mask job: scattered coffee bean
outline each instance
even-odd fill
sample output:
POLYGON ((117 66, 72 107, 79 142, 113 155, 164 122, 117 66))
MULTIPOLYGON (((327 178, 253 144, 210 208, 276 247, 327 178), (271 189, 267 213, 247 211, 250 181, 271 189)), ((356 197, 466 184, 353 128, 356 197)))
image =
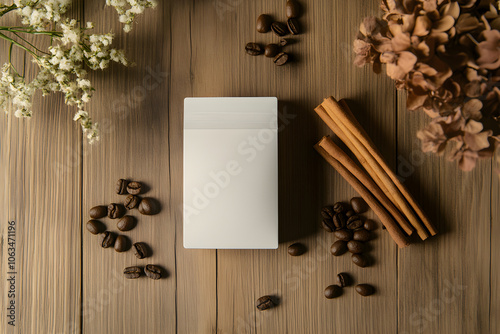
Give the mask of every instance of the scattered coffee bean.
POLYGON ((139 212, 144 215, 153 215, 157 213, 158 209, 155 200, 154 200, 150 198, 145 198, 141 200, 141 201, 138 208, 139 212))
POLYGON ((124 274, 125 278, 130 279, 135 279, 141 276, 142 272, 142 271, 141 267, 136 266, 132 266, 124 269, 124 274))
POLYGON ((278 22, 273 22, 271 25, 271 29, 276 35, 281 37, 287 35, 288 33, 288 27, 284 23, 278 22))
POLYGON ((117 181, 116 188, 116 193, 120 195, 128 194, 127 193, 127 186, 129 182, 129 181, 124 179, 120 179, 117 181))
POLYGON ((359 241, 353 240, 352 240, 348 242, 347 245, 348 250, 352 253, 357 254, 363 253, 366 249, 365 244, 359 241))
POLYGON ((346 273, 339 273, 337 276, 337 281, 339 286, 343 288, 352 284, 352 278, 346 273))
POLYGON ((101 247, 106 248, 112 247, 114 244, 116 237, 116 235, 112 232, 106 231, 104 232, 99 234, 99 242, 101 246, 101 247))
POLYGON ((288 40, 284 38, 281 38, 279 41, 279 46, 283 47, 287 45, 288 44, 288 40))
POLYGON ((343 254, 347 251, 347 244, 346 242, 341 240, 337 240, 337 241, 333 243, 330 249, 331 254, 335 256, 339 256, 343 254))
POLYGON ((333 220, 336 230, 342 229, 346 227, 347 221, 348 221, 346 216, 342 213, 338 213, 334 215, 333 220))
POLYGON ((323 218, 332 218, 334 214, 334 210, 332 206, 326 206, 322 208, 321 214, 323 218))
POLYGON ((256 302, 256 307, 261 311, 263 311, 271 308, 275 306, 275 304, 273 301, 272 297, 267 295, 259 298, 258 299, 256 302))
POLYGON ((353 230, 355 230, 359 228, 363 225, 363 222, 359 216, 355 215, 349 218, 347 222, 347 228, 353 230))
POLYGON ((125 200, 124 205, 127 209, 131 210, 137 207, 138 207, 139 204, 141 200, 141 198, 135 195, 128 195, 125 200))
POLYGON ((128 231, 134 228, 136 224, 136 219, 132 216, 127 215, 123 217, 117 222, 117 228, 121 231, 128 231))
POLYGON ((273 23, 273 20, 271 16, 269 15, 263 14, 258 17, 256 27, 258 32, 261 33, 265 33, 269 32, 271 28, 271 24, 273 23))
POLYGON ((322 220, 322 225, 323 229, 330 233, 334 231, 335 230, 335 226, 332 219, 330 218, 326 218, 322 220))
POLYGON ((149 256, 149 253, 148 248, 146 244, 142 242, 138 242, 133 244, 134 251, 134 255, 139 259, 141 259, 145 258, 149 256))
POLYGON ((282 52, 277 55, 276 56, 273 61, 278 66, 282 66, 286 64, 289 60, 289 56, 287 53, 283 52, 282 52))
POLYGON ((343 212, 347 211, 347 206, 346 204, 341 202, 338 202, 334 204, 333 209, 335 212, 336 213, 345 213, 343 212))
POLYGON ((300 25, 297 19, 295 18, 290 18, 289 20, 288 18, 287 24, 288 28, 292 35, 296 35, 300 34, 301 30, 300 29, 300 25))
POLYGON ((354 240, 364 242, 371 240, 372 236, 372 234, 368 231, 364 229, 361 229, 354 231, 353 238, 354 240))
POLYGON ((367 211, 369 207, 368 206, 364 199, 360 197, 355 197, 351 199, 350 203, 354 211, 359 214, 367 211))
POLYGON ((350 230, 345 229, 341 229, 334 232, 335 237, 339 240, 345 241, 347 242, 353 239, 353 232, 350 230))
POLYGON ((330 299, 338 297, 343 294, 341 293, 343 292, 341 287, 337 285, 330 285, 324 290, 324 294, 327 299, 330 299))
POLYGON ((123 252, 129 249, 129 242, 127 238, 126 237, 122 235, 118 235, 116 238, 114 245, 114 248, 116 252, 123 252))
POLYGON ((108 213, 107 208, 106 206, 95 206, 90 209, 89 212, 90 217, 94 219, 97 219, 105 217, 108 213))
POLYGON ((279 53, 280 49, 280 47, 276 44, 267 44, 264 51, 264 55, 269 58, 273 58, 274 57, 279 53))
POLYGON ((249 43, 245 45, 245 50, 248 55, 255 56, 261 55, 263 51, 261 46, 257 43, 249 43))
POLYGON ((155 280, 160 279, 162 276, 162 272, 161 268, 155 265, 147 264, 144 270, 144 271, 147 277, 148 277, 155 280))
POLYGON ((288 254, 292 256, 299 256, 305 253, 305 249, 306 250, 304 245, 300 243, 294 243, 288 247, 288 254))
POLYGON ((378 226, 376 222, 370 219, 367 219, 364 224, 364 228, 369 231, 371 231, 376 230, 378 226))
POLYGON ((91 233, 95 235, 100 233, 104 231, 105 230, 105 226, 100 221, 94 220, 89 220, 86 225, 87 230, 91 233))
POLYGON ((372 295, 375 291, 374 287, 368 284, 360 284, 356 285, 355 289, 360 295, 364 296, 368 296, 372 295))
POLYGON ((122 205, 114 203, 113 203, 109 205, 108 206, 107 211, 108 217, 112 219, 116 219, 122 217, 125 213, 125 209, 122 205))
POLYGON ((346 212, 346 216, 349 218, 355 215, 355 212, 352 210, 350 210, 346 212))
POLYGON ((368 266, 369 265, 369 261, 368 260, 364 255, 360 254, 353 254, 352 257, 352 262, 358 266, 363 268, 368 266))
POLYGON ((295 0, 288 0, 286 4, 286 12, 287 18, 295 18, 300 17, 301 13, 301 5, 295 0))
POLYGON ((142 188, 142 184, 140 182, 132 181, 134 182, 129 182, 127 186, 127 192, 132 195, 137 195, 141 193, 142 188))

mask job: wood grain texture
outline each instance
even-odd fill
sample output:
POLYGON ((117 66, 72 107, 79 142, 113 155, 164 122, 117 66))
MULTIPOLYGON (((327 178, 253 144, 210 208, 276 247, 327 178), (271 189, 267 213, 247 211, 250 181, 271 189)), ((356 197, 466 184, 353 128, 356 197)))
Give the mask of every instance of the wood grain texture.
MULTIPOLYGON (((113 65, 108 71, 92 73, 91 78, 97 90, 87 110, 101 124, 102 142, 89 147, 59 95, 34 100, 37 111, 29 122, 0 114, 0 183, 7 190, 0 193, 0 301, 6 306, 6 221, 16 220, 18 228, 18 327, 9 327, 2 311, 0 333, 225 333, 464 333, 499 333, 500 267, 495 255, 500 253, 499 180, 488 161, 482 161, 473 173, 464 173, 444 158, 422 154, 415 132, 429 121, 423 113, 406 112, 404 94, 396 92, 390 78, 353 65, 352 43, 364 16, 379 14, 378 1, 302 0, 306 12, 301 20, 304 30, 286 50, 294 56, 294 63, 277 68, 270 59, 245 55, 244 44, 253 41, 265 44, 278 41, 274 34, 257 34, 254 22, 260 13, 271 13, 276 19, 285 20, 285 1, 202 0, 164 1, 140 18, 130 34, 123 33, 115 11, 96 0, 77 6, 74 14, 84 21, 94 21, 98 33, 114 32, 117 44, 137 66, 131 68, 113 65), (182 155, 183 99, 194 96, 275 96, 279 97, 280 129, 279 134, 280 245, 278 250, 184 250, 182 243, 182 155), (364 269, 355 266, 348 255, 336 258, 328 252, 334 238, 319 227, 321 206, 354 197, 354 191, 312 148, 324 134, 332 134, 315 114, 313 108, 329 95, 344 98, 389 163, 402 179, 440 231, 439 235, 399 251, 386 232, 378 228, 369 253, 376 264, 364 269), (85 230, 89 207, 125 200, 115 193, 115 181, 121 177, 144 181, 150 190, 144 195, 156 198, 163 204, 161 213, 147 218, 132 210, 138 221, 136 229, 124 233, 133 242, 144 241, 153 248, 153 257, 138 261, 130 251, 122 254, 98 246, 97 238, 85 230), (340 299, 325 300, 323 292, 339 272, 349 272, 357 283, 371 283, 377 288, 377 295, 365 299, 348 287, 340 299), (168 278, 158 281, 148 279, 124 280, 122 272, 125 266, 158 263, 170 272, 168 278), (276 295, 281 305, 262 313, 255 309, 255 300, 265 294, 276 295), (308 252, 299 258, 287 255, 287 245, 299 241, 306 245, 308 252)), ((116 221, 105 218, 108 229, 117 232, 116 221)), ((0 60, 5 61, 5 44, 1 44, 0 60)), ((25 59, 18 53, 14 61, 22 63, 25 59)))

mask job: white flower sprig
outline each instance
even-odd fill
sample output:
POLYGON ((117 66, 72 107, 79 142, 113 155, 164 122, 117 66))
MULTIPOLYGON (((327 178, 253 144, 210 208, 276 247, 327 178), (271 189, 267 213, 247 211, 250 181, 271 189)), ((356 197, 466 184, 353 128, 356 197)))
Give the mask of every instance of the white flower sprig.
MULTIPOLYGON (((93 70, 105 70, 112 61, 127 66, 132 64, 126 59, 123 51, 111 47, 113 40, 113 34, 90 34, 86 32, 94 27, 91 22, 87 22, 85 27, 80 27, 78 20, 62 19, 62 15, 66 12, 72 0, 15 0, 10 6, 0 2, 0 18, 10 12, 17 12, 22 18, 22 22, 30 27, 0 27, 0 38, 10 41, 9 56, 9 61, 2 66, 0 76, 0 108, 4 108, 5 112, 9 110, 8 106, 12 106, 16 117, 28 118, 32 116, 32 98, 36 91, 40 90, 44 96, 54 92, 62 92, 65 97, 65 104, 77 106, 77 111, 73 119, 79 122, 90 144, 98 140, 98 124, 93 122, 85 108, 85 104, 90 101, 94 89, 91 83, 87 78, 87 68, 93 70), (34 62, 38 64, 39 70, 36 76, 31 82, 27 82, 24 76, 14 66, 11 60, 12 50, 14 46, 22 49, 32 56, 34 62), (41 50, 27 40, 24 34, 33 34, 44 35, 51 38, 51 46, 45 50, 41 50), (52 25, 55 29, 49 30, 52 25)), ((108 5, 114 6, 121 15, 127 15, 126 25, 130 28, 136 15, 142 13, 145 9, 156 5, 155 1, 111 1, 108 5)))
POLYGON ((156 8, 157 4, 156 0, 106 0, 106 4, 115 8, 119 15, 119 21, 124 24, 124 32, 131 32, 133 22, 136 16, 143 13, 146 8, 156 8))

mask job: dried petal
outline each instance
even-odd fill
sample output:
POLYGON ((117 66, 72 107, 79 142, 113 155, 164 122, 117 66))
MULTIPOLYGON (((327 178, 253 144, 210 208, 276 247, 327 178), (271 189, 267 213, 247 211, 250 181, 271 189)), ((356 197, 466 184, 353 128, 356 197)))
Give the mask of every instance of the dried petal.
POLYGON ((422 152, 432 152, 438 154, 442 154, 444 151, 446 145, 447 139, 440 124, 432 122, 426 126, 426 128, 422 130, 417 132, 417 136, 422 142, 422 152))
POLYGON ((488 148, 490 145, 488 138, 493 133, 490 131, 484 131, 484 132, 477 134, 465 133, 464 137, 464 141, 470 150, 475 151, 479 151, 488 148))
POLYGON ((473 16, 469 13, 461 14, 457 21, 455 26, 458 34, 463 34, 474 30, 480 27, 481 25, 477 17, 473 16))
POLYGON ((482 68, 494 70, 500 67, 500 31, 496 30, 484 30, 481 35, 486 39, 477 45, 477 50, 480 56, 477 60, 478 65, 482 68))
MULTIPOLYGON (((460 8, 458 3, 456 2, 450 2, 448 3, 442 7, 441 11, 440 9, 441 16, 447 16, 447 15, 451 16, 456 20, 459 16, 460 12, 460 8)), ((424 7, 425 9, 425 5, 424 3, 424 7)))
POLYGON ((447 31, 453 27, 455 23, 455 19, 452 16, 448 15, 443 17, 442 18, 434 23, 433 31, 434 30, 437 32, 443 32, 447 31))
POLYGON ((425 36, 429 34, 432 26, 432 23, 430 19, 426 16, 418 16, 416 19, 415 23, 415 27, 413 31, 413 34, 421 37, 425 36))
POLYGON ((479 121, 482 117, 481 110, 483 106, 483 104, 480 100, 476 99, 471 99, 465 103, 462 109, 462 113, 466 118, 470 118, 474 120, 479 121))

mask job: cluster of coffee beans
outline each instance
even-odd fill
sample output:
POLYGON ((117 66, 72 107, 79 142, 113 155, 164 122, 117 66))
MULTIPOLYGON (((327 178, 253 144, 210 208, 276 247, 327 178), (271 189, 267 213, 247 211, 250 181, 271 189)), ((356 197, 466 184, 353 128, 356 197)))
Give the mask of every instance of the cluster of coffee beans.
MULTIPOLYGON (((142 198, 138 196, 143 190, 143 185, 139 182, 120 179, 116 185, 116 193, 120 195, 127 195, 124 201, 124 204, 112 203, 107 206, 101 205, 93 207, 88 211, 91 218, 87 223, 86 227, 89 232, 98 236, 99 243, 101 247, 106 248, 114 247, 116 252, 124 252, 130 250, 131 242, 127 237, 107 230, 106 226, 100 219, 107 217, 111 219, 118 219, 117 226, 118 230, 124 232, 132 230, 136 225, 136 218, 130 215, 126 215, 127 210, 132 210, 136 208, 142 215, 153 215, 159 213, 159 204, 154 198, 142 198)), ((144 270, 140 267, 126 267, 123 274, 127 278, 139 278, 143 271, 148 278, 157 279, 162 278, 162 270, 159 266, 153 265, 147 265, 144 270)), ((137 242, 132 244, 135 256, 139 259, 143 259, 147 257, 151 254, 149 246, 143 242, 137 242)))
POLYGON ((290 54, 282 51, 282 48, 289 44, 289 41, 283 37, 289 34, 296 35, 302 33, 298 19, 302 13, 301 5, 295 0, 288 0, 286 4, 286 14, 288 19, 286 23, 275 21, 269 14, 263 14, 258 17, 256 26, 258 33, 266 33, 271 31, 280 38, 279 42, 267 44, 264 48, 258 43, 253 42, 249 43, 245 46, 246 53, 253 56, 257 56, 263 54, 269 58, 273 58, 273 61, 276 65, 281 66, 289 62, 291 58, 290 54))
MULTIPOLYGON (((324 291, 324 294, 327 299, 331 299, 339 297, 343 294, 343 288, 353 285, 353 279, 349 274, 345 273, 339 273, 337 276, 337 284, 328 286, 324 291)), ((375 291, 374 287, 368 284, 359 284, 354 288, 359 294, 363 296, 367 296, 372 295, 375 291)))

